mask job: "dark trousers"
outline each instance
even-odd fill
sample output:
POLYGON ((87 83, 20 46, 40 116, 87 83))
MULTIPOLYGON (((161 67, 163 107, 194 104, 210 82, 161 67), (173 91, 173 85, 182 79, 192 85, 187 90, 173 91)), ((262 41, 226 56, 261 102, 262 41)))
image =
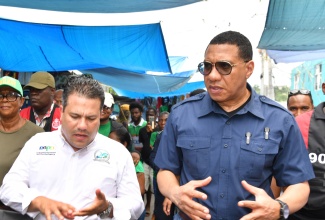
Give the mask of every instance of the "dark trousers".
POLYGON ((153 184, 155 197, 155 201, 154 210, 155 220, 173 220, 174 213, 175 209, 175 205, 173 204, 172 204, 170 212, 171 214, 168 216, 164 213, 163 208, 163 202, 165 198, 160 192, 157 184, 157 180, 155 176, 153 179, 153 184))

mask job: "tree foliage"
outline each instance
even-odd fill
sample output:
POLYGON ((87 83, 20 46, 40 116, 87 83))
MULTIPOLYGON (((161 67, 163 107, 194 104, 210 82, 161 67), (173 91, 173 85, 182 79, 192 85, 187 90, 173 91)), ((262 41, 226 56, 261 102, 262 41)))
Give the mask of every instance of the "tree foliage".
POLYGON ((290 90, 291 89, 287 86, 275 86, 274 88, 275 96, 275 100, 279 102, 286 102, 288 97, 288 93, 290 90))

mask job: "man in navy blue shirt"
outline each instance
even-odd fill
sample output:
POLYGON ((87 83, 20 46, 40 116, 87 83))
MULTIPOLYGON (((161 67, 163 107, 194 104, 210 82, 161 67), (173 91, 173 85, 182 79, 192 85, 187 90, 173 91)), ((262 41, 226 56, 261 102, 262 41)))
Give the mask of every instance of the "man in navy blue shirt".
POLYGON ((205 52, 204 61, 198 65, 198 70, 203 74, 207 92, 187 99, 173 106, 162 136, 155 163, 160 169, 158 176, 158 186, 163 195, 169 198, 181 210, 174 219, 226 219, 230 220, 239 219, 243 220, 254 219, 286 219, 288 215, 300 209, 307 201, 309 193, 308 180, 314 178, 312 167, 300 132, 294 117, 285 108, 264 96, 259 96, 247 82, 254 69, 253 55, 251 43, 244 35, 233 31, 228 31, 218 35, 211 40, 205 52), (272 176, 276 179, 277 185, 285 189, 283 193, 275 199, 270 187, 272 176))

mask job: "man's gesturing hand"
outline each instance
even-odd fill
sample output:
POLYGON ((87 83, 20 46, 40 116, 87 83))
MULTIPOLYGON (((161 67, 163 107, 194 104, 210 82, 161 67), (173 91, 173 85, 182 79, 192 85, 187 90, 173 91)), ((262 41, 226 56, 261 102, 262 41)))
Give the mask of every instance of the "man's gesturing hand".
POLYGON ((41 196, 40 196, 38 197, 37 197, 33 200, 32 201, 29 206, 28 211, 39 211, 43 214, 44 214, 47 220, 52 220, 51 215, 54 214, 58 219, 63 220, 64 218, 69 219, 74 219, 74 217, 73 213, 76 209, 74 207, 68 204, 60 202, 41 196))
POLYGON ((101 212, 102 212, 108 208, 108 202, 105 197, 104 193, 102 193, 98 188, 95 193, 96 193, 96 196, 93 203, 88 206, 84 208, 74 212, 74 216, 87 216, 97 214, 101 212))
POLYGON ((262 189, 253 186, 249 184, 245 181, 242 181, 242 186, 249 192, 255 196, 255 201, 248 201, 246 200, 238 202, 238 206, 248 208, 252 210, 252 212, 242 217, 240 220, 272 220, 279 219, 280 207, 279 203, 272 198, 262 189))
POLYGON ((211 219, 208 208, 194 201, 193 198, 195 198, 205 200, 207 199, 207 195, 195 189, 198 188, 203 187, 207 185, 211 182, 212 178, 210 177, 205 178, 207 179, 201 180, 193 180, 182 186, 175 188, 172 193, 172 197, 171 199, 173 202, 175 204, 186 214, 192 219, 195 220, 207 219, 211 219))

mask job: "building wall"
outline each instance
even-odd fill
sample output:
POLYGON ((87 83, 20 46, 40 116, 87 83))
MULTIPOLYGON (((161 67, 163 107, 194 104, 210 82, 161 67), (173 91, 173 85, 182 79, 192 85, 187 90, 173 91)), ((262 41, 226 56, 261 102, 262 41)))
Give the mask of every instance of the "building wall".
POLYGON ((315 107, 316 106, 321 102, 325 102, 325 96, 322 91, 322 83, 325 82, 325 59, 321 59, 323 60, 306 61, 301 65, 293 69, 291 73, 291 89, 307 89, 311 91, 312 96, 314 103, 315 107))

